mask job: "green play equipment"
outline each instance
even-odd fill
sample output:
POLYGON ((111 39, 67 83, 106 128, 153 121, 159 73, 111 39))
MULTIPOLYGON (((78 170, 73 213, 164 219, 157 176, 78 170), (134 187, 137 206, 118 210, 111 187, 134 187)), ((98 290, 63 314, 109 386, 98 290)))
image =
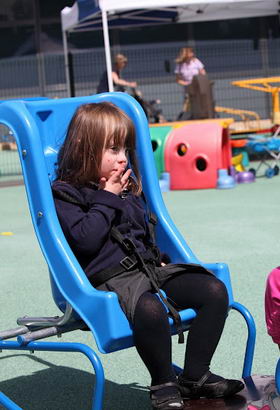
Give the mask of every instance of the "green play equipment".
POLYGON ((172 126, 150 126, 150 131, 151 139, 153 150, 158 178, 160 178, 160 177, 162 173, 165 169, 164 160, 164 149, 167 138, 171 130, 173 129, 172 126))

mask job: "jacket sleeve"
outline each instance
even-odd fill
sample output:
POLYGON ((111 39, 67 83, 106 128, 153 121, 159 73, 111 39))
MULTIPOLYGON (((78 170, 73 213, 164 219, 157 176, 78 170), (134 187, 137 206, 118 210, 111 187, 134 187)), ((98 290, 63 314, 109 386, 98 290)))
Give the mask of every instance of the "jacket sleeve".
POLYGON ((272 338, 275 343, 280 344, 280 266, 271 271, 267 279, 266 285, 265 296, 265 316, 267 329, 268 333, 272 338))
POLYGON ((110 192, 103 190, 93 192, 93 199, 91 204, 89 204, 89 210, 84 210, 81 206, 59 199, 55 199, 56 208, 59 220, 66 238, 72 248, 83 254, 97 254, 104 245, 108 239, 111 231, 112 223, 118 212, 122 210, 123 204, 122 200, 116 195, 110 192))

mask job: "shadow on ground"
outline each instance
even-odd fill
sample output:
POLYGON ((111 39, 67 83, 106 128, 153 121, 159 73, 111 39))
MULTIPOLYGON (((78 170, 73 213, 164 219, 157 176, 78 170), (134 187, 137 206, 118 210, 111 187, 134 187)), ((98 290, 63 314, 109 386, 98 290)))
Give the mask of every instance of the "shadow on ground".
MULTIPOLYGON (((45 365, 46 369, 35 371, 32 375, 18 377, 0 382, 0 392, 2 392, 23 409, 34 410, 84 410, 92 408, 92 396, 95 383, 95 377, 93 373, 64 366, 59 366, 35 356, 17 355, 1 356, 0 363, 19 356, 27 357, 40 365, 45 365)), ((238 395, 224 399, 210 399, 186 400, 184 410, 247 410, 250 404, 255 408, 263 408, 268 404, 271 409, 280 410, 280 398, 276 393, 274 377, 255 375, 245 380, 245 387, 238 395)), ((124 385, 107 380, 105 387, 105 397, 103 410, 138 410, 151 409, 151 405, 147 387, 141 386, 134 383, 124 385)))
MULTIPOLYGON (((24 409, 33 410, 82 410, 91 409, 93 389, 95 382, 95 377, 93 373, 77 369, 64 366, 58 366, 52 363, 38 358, 34 356, 26 355, 29 358, 42 364, 48 368, 36 371, 32 375, 22 376, 0 382, 0 390, 18 405, 24 409)), ((139 386, 135 383, 122 385, 110 381, 106 381, 105 389, 104 410, 141 410, 150 408, 150 403, 146 387, 139 386)), ((7 360, 18 355, 1 356, 0 360, 7 360)), ((0 409, 4 408, 0 404, 0 409)))

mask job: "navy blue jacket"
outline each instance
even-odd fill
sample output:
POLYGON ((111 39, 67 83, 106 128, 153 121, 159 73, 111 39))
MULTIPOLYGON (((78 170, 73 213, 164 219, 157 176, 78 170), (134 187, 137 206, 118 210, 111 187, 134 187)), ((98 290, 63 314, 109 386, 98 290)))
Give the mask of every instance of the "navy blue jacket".
POLYGON ((147 214, 143 204, 143 200, 129 192, 125 199, 110 192, 103 190, 98 190, 94 187, 88 187, 76 188, 71 185, 64 182, 55 181, 53 184, 54 191, 62 191, 69 194, 84 206, 71 203, 63 199, 56 198, 54 194, 56 209, 61 226, 67 240, 72 250, 88 277, 104 269, 117 265, 126 255, 116 241, 112 239, 110 234, 112 225, 116 226, 123 235, 132 239, 139 252, 145 252, 152 241, 150 237, 147 219, 147 214))

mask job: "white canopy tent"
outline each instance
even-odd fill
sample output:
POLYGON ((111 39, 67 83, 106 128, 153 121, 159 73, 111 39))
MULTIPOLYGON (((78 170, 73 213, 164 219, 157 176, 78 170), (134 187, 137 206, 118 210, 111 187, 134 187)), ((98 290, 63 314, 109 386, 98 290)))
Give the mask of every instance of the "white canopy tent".
POLYGON ((110 51, 109 28, 130 27, 150 25, 186 22, 192 22, 255 17, 277 15, 279 11, 279 0, 164 0, 77 0, 72 7, 65 7, 61 12, 62 29, 66 71, 66 78, 68 94, 70 96, 70 85, 68 56, 67 35, 68 32, 75 32, 97 30, 103 30, 105 51, 109 90, 113 91, 112 72, 112 67, 110 51))

